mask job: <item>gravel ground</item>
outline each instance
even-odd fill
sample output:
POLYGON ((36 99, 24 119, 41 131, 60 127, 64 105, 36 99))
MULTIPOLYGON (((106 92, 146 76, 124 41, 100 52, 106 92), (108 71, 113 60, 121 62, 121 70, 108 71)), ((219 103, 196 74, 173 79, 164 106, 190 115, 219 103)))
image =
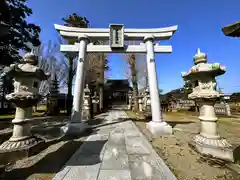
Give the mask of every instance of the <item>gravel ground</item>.
MULTIPOLYGON (((192 115, 187 116, 180 113, 175 113, 174 115, 168 114, 164 115, 164 119, 171 125, 174 127, 174 134, 170 136, 161 137, 155 138, 148 132, 145 125, 146 121, 136 120, 135 122, 137 126, 145 135, 151 143, 157 152, 165 161, 169 167, 173 172, 179 180, 240 180, 240 175, 233 171, 226 168, 223 161, 218 161, 208 158, 202 156, 193 150, 187 145, 193 135, 198 132, 199 128, 199 122, 196 117, 190 116, 192 115)), ((229 142, 233 144, 240 144, 240 121, 229 119, 228 120, 224 119, 219 121, 219 131, 222 137, 226 137, 229 142)))

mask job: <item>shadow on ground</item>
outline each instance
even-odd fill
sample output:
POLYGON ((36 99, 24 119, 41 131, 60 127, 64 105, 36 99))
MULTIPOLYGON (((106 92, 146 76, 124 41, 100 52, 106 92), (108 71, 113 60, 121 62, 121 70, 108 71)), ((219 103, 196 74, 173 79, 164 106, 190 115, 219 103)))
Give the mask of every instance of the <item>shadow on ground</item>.
POLYGON ((117 119, 112 122, 103 122, 98 124, 96 123, 92 125, 92 129, 93 129, 105 126, 116 124, 126 121, 132 121, 135 119, 129 118, 119 118, 117 119))
MULTIPOLYGON (((61 147, 56 151, 50 153, 36 163, 32 166, 24 168, 14 169, 10 171, 4 173, 1 179, 7 180, 11 180, 15 179, 20 180, 24 180, 26 179, 33 174, 45 174, 45 176, 53 175, 61 170, 61 169, 65 164, 71 157, 77 150, 83 143, 82 141, 75 141, 73 140, 68 142, 61 147)), ((86 141, 82 147, 85 152, 86 153, 78 154, 74 154, 78 157, 68 162, 68 166, 80 166, 93 165, 101 162, 100 155, 102 149, 106 141, 86 141), (92 157, 93 153, 96 156, 92 157)))
POLYGON ((235 163, 240 165, 240 146, 238 146, 234 149, 233 154, 233 155, 235 163))
MULTIPOLYGON (((0 154, 0 165, 7 164, 13 164, 18 160, 26 159, 26 158, 30 159, 35 158, 34 156, 42 153, 48 148, 53 145, 53 146, 58 143, 61 142, 69 141, 68 144, 70 144, 68 147, 69 154, 61 154, 62 151, 58 152, 54 152, 64 160, 65 156, 68 156, 65 158, 69 159, 74 152, 77 151, 75 147, 79 147, 81 144, 78 146, 75 144, 80 143, 73 140, 88 136, 91 134, 95 134, 98 130, 89 129, 83 133, 73 136, 67 135, 67 136, 61 131, 60 127, 61 127, 66 123, 58 123, 48 122, 50 123, 46 123, 34 126, 31 131, 33 134, 39 138, 44 139, 45 143, 41 143, 41 144, 34 147, 27 151, 21 151, 5 152, 0 154)), ((11 131, 10 133, 5 133, 4 135, 4 140, 2 135, 1 137, 1 141, 3 141, 7 140, 11 137, 12 133, 11 131)), ((29 169, 33 168, 32 172, 36 168, 35 165, 32 167, 27 168, 29 169)), ((17 173, 18 171, 21 175, 21 169, 17 169, 17 173)), ((25 171, 29 171, 23 169, 23 173, 27 174, 26 173, 25 171)), ((63 150, 64 152, 68 150, 63 150)), ((59 158, 55 158, 58 159, 59 161, 59 158)), ((39 167, 38 165, 37 168, 39 167)), ((26 178, 21 178, 24 179, 26 178)))
POLYGON ((171 126, 172 126, 173 129, 176 125, 181 124, 187 124, 196 123, 192 121, 165 121, 171 126))

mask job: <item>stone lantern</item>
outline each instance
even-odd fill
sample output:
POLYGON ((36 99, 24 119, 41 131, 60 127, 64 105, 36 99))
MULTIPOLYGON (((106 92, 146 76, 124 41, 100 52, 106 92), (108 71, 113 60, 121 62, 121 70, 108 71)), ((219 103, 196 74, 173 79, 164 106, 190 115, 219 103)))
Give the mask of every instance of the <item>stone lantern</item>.
POLYGON ((85 89, 84 89, 83 104, 82 111, 82 115, 84 120, 90 120, 91 116, 90 109, 90 105, 91 101, 90 103, 91 99, 90 94, 91 92, 88 86, 88 84, 87 84, 85 89))
POLYGON ((92 98, 93 110, 93 114, 95 115, 98 111, 99 100, 99 96, 98 96, 96 91, 95 90, 94 95, 92 98))
POLYGON ((228 103, 230 99, 230 96, 224 96, 224 102, 226 110, 226 114, 227 116, 231 116, 232 114, 231 113, 231 109, 229 104, 228 103))
POLYGON ((148 86, 145 90, 144 101, 143 99, 144 103, 143 101, 144 110, 148 112, 151 112, 151 101, 149 88, 148 86))
POLYGON ((139 111, 142 112, 143 110, 143 97, 141 95, 138 97, 139 111))
POLYGON ((195 99, 200 106, 200 114, 199 118, 201 122, 201 127, 200 134, 196 135, 191 143, 192 146, 199 152, 206 155, 210 155, 213 157, 233 161, 233 157, 232 146, 224 139, 220 137, 217 131, 217 121, 218 119, 215 114, 214 105, 218 98, 225 95, 221 93, 216 90, 216 81, 215 77, 223 74, 226 72, 226 68, 218 63, 210 64, 207 63, 207 54, 202 53, 199 48, 197 53, 194 57, 194 65, 188 72, 182 73, 183 80, 188 80, 192 83, 193 87, 193 92, 187 96, 191 99, 195 99))
POLYGON ((47 114, 51 116, 55 116, 59 114, 60 112, 58 102, 59 93, 59 89, 57 77, 56 72, 52 73, 52 75, 51 80, 49 86, 50 86, 49 89, 49 93, 47 99, 47 114))
POLYGON ((44 73, 44 71, 37 66, 38 62, 38 57, 32 53, 28 53, 24 55, 24 56, 22 61, 18 64, 13 64, 8 67, 4 69, 4 73, 14 78, 14 92, 10 94, 6 95, 6 99, 12 102, 16 105, 16 110, 15 117, 12 121, 13 125, 13 133, 11 138, 7 141, 0 145, 0 150, 20 150, 30 148, 44 141, 31 135, 30 131, 31 125, 30 125, 32 114, 32 107, 40 101, 41 97, 38 93, 39 89, 40 82, 49 78, 49 75, 44 73))

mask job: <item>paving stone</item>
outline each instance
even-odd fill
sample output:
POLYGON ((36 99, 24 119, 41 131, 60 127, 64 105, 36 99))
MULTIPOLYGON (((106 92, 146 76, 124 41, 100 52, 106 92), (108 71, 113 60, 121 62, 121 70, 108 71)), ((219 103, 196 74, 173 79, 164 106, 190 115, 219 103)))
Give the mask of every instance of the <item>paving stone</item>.
POLYGON ((108 170, 114 170, 129 169, 128 159, 128 155, 126 154, 126 150, 125 152, 120 150, 116 148, 111 151, 107 150, 105 151, 104 156, 102 160, 102 164, 101 169, 108 170))
POLYGON ((72 164, 70 169, 66 175, 65 176, 63 180, 96 180, 100 167, 102 161, 100 159, 98 155, 79 155, 76 161, 72 164))
POLYGON ((130 171, 128 170, 100 170, 100 172, 97 180, 131 180, 131 178, 130 171))
POLYGON ((106 147, 107 140, 102 140, 100 141, 85 141, 84 143, 78 151, 76 152, 78 155, 83 154, 92 154, 99 155, 104 152, 104 151, 106 147))
POLYGON ((128 154, 148 154, 152 153, 153 150, 149 144, 143 139, 142 138, 141 136, 137 137, 134 137, 126 138, 126 147, 128 154))
POLYGON ((69 166, 64 166, 54 177, 52 180, 63 180, 67 173, 70 171, 71 167, 69 166))
MULTIPOLYGON (((176 180, 176 178, 164 162, 157 154, 147 140, 132 121, 127 121, 111 124, 107 124, 97 127, 96 134, 93 134, 86 139, 84 143, 74 154, 62 169, 61 171, 57 173, 53 180, 176 180)), ((121 119, 127 116, 125 112, 119 110, 110 112, 107 118, 109 120, 121 119)))
POLYGON ((147 179, 156 180, 162 179, 165 180, 177 180, 173 174, 171 172, 167 166, 161 164, 161 163, 157 157, 153 155, 144 156, 142 155, 129 155, 129 163, 131 174, 132 180, 149 180, 147 179))
POLYGON ((84 141, 96 141, 107 140, 108 139, 108 135, 98 134, 94 134, 92 135, 87 139, 84 141))
POLYGON ((141 133, 137 130, 133 128, 129 129, 126 129, 124 133, 124 135, 126 138, 137 137, 141 136, 141 133))
POLYGON ((108 144, 111 145, 121 146, 125 146, 125 138, 124 133, 110 133, 109 135, 108 144))

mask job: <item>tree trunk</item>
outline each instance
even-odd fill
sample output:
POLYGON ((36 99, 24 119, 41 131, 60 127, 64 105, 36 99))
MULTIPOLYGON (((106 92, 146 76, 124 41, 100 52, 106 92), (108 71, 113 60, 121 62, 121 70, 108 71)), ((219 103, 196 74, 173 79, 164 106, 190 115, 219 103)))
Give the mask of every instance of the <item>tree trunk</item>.
POLYGON ((104 88, 103 90, 104 86, 104 80, 105 64, 105 60, 103 55, 102 55, 100 60, 101 66, 100 75, 99 79, 100 77, 99 88, 99 109, 101 113, 103 110, 103 105, 104 107, 103 101, 104 93, 103 95, 104 91, 104 88))
POLYGON ((68 88, 67 101, 67 115, 70 115, 71 114, 72 106, 72 89, 73 73, 73 58, 71 57, 69 57, 69 63, 68 78, 68 83, 67 81, 68 85, 67 83, 68 88))
POLYGON ((145 78, 145 88, 149 87, 148 86, 148 73, 145 78))
POLYGON ((99 109, 101 113, 103 110, 103 85, 100 85, 99 90, 99 109))
POLYGON ((132 78, 133 92, 134 106, 133 110, 134 112, 138 112, 139 110, 138 95, 138 85, 137 78, 137 74, 135 66, 135 62, 131 64, 131 72, 132 78))

